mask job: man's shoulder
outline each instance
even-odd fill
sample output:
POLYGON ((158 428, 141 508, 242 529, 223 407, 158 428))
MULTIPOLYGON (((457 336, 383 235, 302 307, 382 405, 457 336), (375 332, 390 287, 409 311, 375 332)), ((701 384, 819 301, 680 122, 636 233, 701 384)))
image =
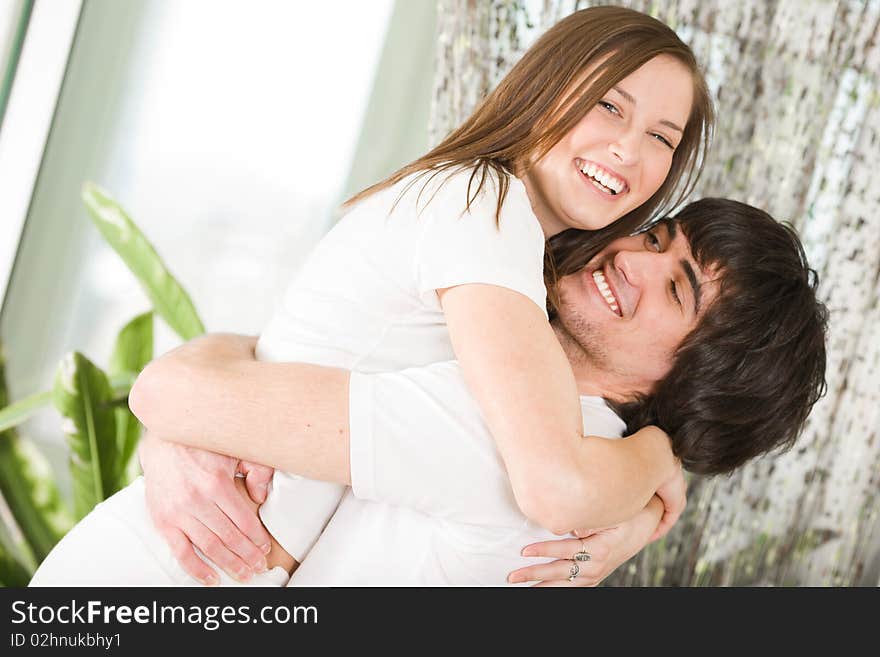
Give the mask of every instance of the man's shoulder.
POLYGON ((617 438, 622 436, 626 428, 625 422, 611 409, 603 398, 598 396, 581 396, 580 400, 584 425, 584 434, 595 435, 611 438, 617 438))

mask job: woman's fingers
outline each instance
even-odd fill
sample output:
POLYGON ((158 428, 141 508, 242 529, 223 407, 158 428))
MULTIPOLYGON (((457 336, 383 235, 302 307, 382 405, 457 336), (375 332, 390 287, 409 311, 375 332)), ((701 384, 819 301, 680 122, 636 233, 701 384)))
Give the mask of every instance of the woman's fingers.
POLYGON ((529 566, 513 571, 508 578, 509 583, 536 581, 541 585, 562 586, 596 586, 602 579, 605 569, 609 551, 601 533, 597 533, 585 538, 563 539, 536 543, 525 547, 522 551, 522 556, 553 558, 557 561, 529 566))
POLYGON ((560 559, 571 559, 575 553, 582 551, 584 546, 589 539, 582 539, 572 538, 541 542, 528 545, 521 552, 522 556, 531 557, 546 557, 560 559))
POLYGON ((679 467, 675 474, 656 491, 656 495, 660 498, 664 506, 664 511, 660 523, 650 539, 652 541, 664 536, 675 524, 685 509, 687 502, 687 483, 685 479, 683 470, 679 467))
POLYGON ((542 581, 538 583, 533 585, 534 588, 545 587, 571 587, 569 588, 585 586, 584 585, 569 581, 567 580, 560 580, 542 581))
POLYGON ((539 582, 543 585, 564 586, 595 586, 599 581, 597 577, 601 570, 601 566, 586 562, 576 562, 569 559, 565 559, 518 569, 511 573, 508 578, 509 583, 517 583, 533 581, 539 582), (569 581, 570 576, 574 578, 569 581))

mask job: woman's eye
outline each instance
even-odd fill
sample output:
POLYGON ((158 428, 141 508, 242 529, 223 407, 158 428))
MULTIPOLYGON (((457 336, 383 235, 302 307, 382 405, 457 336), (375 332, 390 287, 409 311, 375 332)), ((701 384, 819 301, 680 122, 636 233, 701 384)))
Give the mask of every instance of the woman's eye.
POLYGON ((650 248, 654 248, 658 253, 660 250, 660 244, 659 240, 653 232, 647 232, 646 235, 646 242, 650 248))
POLYGON ((607 101, 599 101, 598 105, 602 107, 608 111, 614 114, 619 114, 619 111, 616 106, 611 103, 607 101))
POLYGON ((666 138, 662 135, 655 133, 652 135, 659 141, 672 150, 675 148, 671 142, 666 138))

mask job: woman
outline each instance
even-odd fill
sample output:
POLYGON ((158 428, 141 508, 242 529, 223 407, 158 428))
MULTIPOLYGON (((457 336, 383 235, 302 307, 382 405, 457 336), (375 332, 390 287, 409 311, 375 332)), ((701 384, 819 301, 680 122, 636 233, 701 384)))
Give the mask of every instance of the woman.
MULTIPOLYGON (((663 23, 627 9, 606 7, 578 11, 547 31, 468 120, 427 155, 348 201, 351 210, 316 248, 291 288, 283 309, 263 334, 258 352, 262 359, 303 361, 365 371, 385 371, 456 358, 501 453, 518 505, 531 520, 556 531, 609 525, 637 514, 664 483, 680 476, 665 435, 654 428, 643 429, 612 450, 599 438, 584 437, 581 411, 571 370, 546 320, 543 256, 544 241, 568 228, 600 232, 592 237, 601 243, 629 233, 657 211, 680 198, 692 182, 711 124, 711 102, 691 51, 663 23), (634 453, 651 466, 623 479, 634 453), (604 467, 596 471, 598 453, 604 467)), ((295 559, 308 551, 316 531, 292 526, 287 500, 309 500, 309 509, 334 509, 342 489, 276 474, 273 492, 261 514, 268 530, 295 559)), ((191 540, 211 557, 212 534, 228 531, 229 519, 215 513, 213 518, 162 532, 177 546, 191 540)), ((310 520, 319 528, 327 513, 316 513, 310 520)), ((148 486, 154 465, 145 464, 148 486)), ((246 563, 228 564, 238 573, 246 563)))

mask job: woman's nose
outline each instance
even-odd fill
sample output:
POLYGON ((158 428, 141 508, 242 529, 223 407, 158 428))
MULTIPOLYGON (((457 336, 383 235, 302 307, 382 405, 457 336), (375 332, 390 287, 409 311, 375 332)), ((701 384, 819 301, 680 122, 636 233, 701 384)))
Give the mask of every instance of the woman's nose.
POLYGON ((620 132, 609 144, 609 150, 613 160, 623 166, 631 166, 638 162, 639 156, 638 140, 633 130, 626 130, 620 132))

